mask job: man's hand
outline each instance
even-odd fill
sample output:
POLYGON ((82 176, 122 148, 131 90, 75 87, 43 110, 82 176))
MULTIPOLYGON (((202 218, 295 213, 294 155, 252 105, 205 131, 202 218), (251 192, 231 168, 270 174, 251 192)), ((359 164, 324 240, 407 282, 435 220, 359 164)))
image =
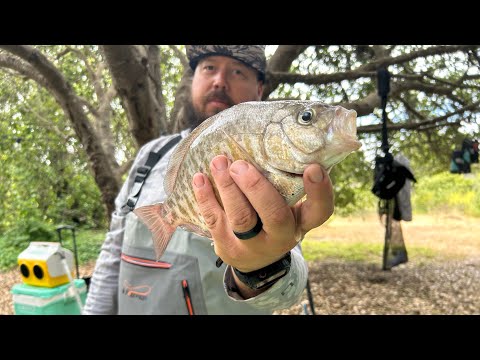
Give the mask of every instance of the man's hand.
POLYGON ((210 165, 211 173, 219 193, 223 208, 217 200, 212 185, 205 174, 198 173, 193 176, 193 187, 200 211, 212 235, 216 254, 226 263, 243 272, 250 272, 264 267, 280 259, 290 250, 295 247, 298 241, 310 230, 321 225, 332 215, 334 208, 334 197, 331 181, 326 171, 316 164, 309 165, 304 172, 303 181, 307 196, 305 201, 300 201, 294 207, 289 207, 284 199, 270 182, 252 165, 242 160, 237 160, 232 165, 226 156, 215 156, 210 165), (257 212, 263 223, 263 228, 259 234, 248 240, 238 239, 232 231, 245 232, 253 228, 257 222, 257 212))

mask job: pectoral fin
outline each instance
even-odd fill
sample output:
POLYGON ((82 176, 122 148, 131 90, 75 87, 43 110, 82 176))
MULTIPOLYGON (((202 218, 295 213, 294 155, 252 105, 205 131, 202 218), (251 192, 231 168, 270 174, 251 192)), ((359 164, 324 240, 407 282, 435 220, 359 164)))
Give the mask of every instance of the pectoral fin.
POLYGON ((239 155, 233 157, 235 158, 230 160, 234 161, 240 159, 248 161, 250 163, 256 167, 258 171, 265 175, 265 170, 258 164, 250 153, 239 143, 229 134, 222 130, 225 136, 228 140, 229 145, 234 149, 234 153, 239 155))

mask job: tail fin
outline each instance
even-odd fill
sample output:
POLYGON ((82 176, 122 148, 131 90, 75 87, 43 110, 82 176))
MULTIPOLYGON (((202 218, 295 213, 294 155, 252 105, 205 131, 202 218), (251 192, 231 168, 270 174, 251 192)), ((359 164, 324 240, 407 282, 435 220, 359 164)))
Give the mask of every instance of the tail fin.
POLYGON ((170 239, 177 228, 167 222, 162 215, 163 204, 156 204, 154 205, 145 206, 137 208, 133 211, 142 221, 152 233, 152 237, 157 261, 161 258, 168 244, 170 239))

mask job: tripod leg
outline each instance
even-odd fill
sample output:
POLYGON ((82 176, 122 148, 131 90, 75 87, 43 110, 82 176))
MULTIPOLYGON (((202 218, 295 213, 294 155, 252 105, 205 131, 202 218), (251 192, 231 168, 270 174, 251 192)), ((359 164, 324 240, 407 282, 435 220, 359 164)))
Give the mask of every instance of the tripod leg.
POLYGON ((393 206, 392 208, 391 200, 384 200, 385 202, 384 206, 385 212, 385 236, 383 254, 383 263, 382 270, 389 270, 390 268, 388 265, 388 256, 390 249, 391 244, 392 224, 393 206))
POLYGON ((306 286, 307 290, 307 294, 311 311, 312 315, 316 315, 315 312, 313 298, 311 291, 309 280, 307 278, 307 284, 306 286))

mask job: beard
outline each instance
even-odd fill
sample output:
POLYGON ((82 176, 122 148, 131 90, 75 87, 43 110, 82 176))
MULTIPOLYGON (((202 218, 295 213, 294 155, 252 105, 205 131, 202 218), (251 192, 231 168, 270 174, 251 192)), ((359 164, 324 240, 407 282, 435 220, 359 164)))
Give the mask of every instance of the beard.
MULTIPOLYGON (((202 104, 206 104, 213 100, 218 100, 225 103, 230 107, 236 105, 231 98, 222 90, 214 90, 202 96, 202 104)), ((191 122, 192 129, 199 125, 208 118, 218 113, 224 109, 214 110, 214 114, 208 114, 203 110, 199 109, 194 106, 191 100, 192 108, 192 115, 191 122)))

